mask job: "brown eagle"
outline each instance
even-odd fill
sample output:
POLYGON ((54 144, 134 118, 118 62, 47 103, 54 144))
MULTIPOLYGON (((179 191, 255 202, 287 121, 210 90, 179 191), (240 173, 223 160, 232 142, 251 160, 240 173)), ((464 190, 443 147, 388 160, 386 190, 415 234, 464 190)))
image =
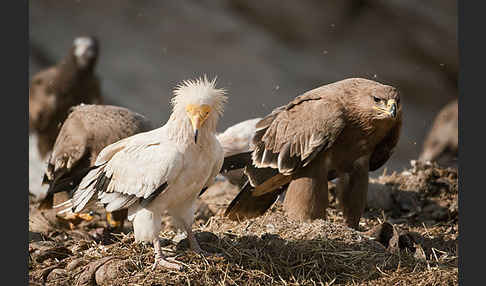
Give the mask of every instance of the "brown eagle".
POLYGON ((41 158, 45 158, 49 151, 51 151, 59 131, 60 126, 67 116, 69 108, 81 103, 90 104, 102 104, 102 99, 99 79, 94 73, 94 69, 96 65, 99 51, 98 42, 95 37, 78 37, 74 41, 72 46, 67 56, 57 65, 41 71, 34 75, 31 81, 29 91, 29 131, 37 134, 38 138, 38 142, 37 146, 41 158))
POLYGON ((289 183, 284 202, 284 209, 290 217, 301 220, 325 218, 328 201, 328 180, 339 177, 338 188, 338 196, 347 224, 356 229, 365 207, 368 185, 368 172, 378 169, 389 159, 399 139, 402 117, 399 93, 396 88, 370 80, 358 78, 350 78, 311 90, 299 96, 286 105, 277 108, 270 114, 257 123, 255 135, 252 142, 251 163, 246 165, 245 170, 248 180, 238 195, 230 204, 226 210, 225 215, 234 220, 255 217, 263 214, 275 201, 289 183))
MULTIPOLYGON (((87 173, 94 164, 98 155, 103 148, 124 138, 153 129, 152 123, 142 115, 123 107, 107 105, 79 105, 71 108, 68 117, 63 123, 54 145, 53 150, 49 158, 47 168, 44 175, 43 184, 50 184, 46 196, 42 199, 39 208, 44 209, 52 208, 54 204, 58 204, 68 199, 72 196, 66 191, 72 188, 71 184, 75 183, 72 179, 80 176, 83 172, 87 173)), ((112 228, 119 228, 123 226, 123 222, 127 215, 125 210, 107 214, 107 221, 112 228)), ((73 214, 72 220, 76 219, 79 214, 73 214)))

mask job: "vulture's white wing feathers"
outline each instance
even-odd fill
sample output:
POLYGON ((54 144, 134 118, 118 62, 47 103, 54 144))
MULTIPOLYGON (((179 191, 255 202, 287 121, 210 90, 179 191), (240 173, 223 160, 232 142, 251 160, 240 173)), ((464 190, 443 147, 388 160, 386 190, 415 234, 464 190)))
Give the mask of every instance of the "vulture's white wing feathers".
POLYGON ((147 199, 152 195, 156 196, 175 180, 183 168, 183 156, 178 150, 174 143, 157 133, 165 131, 162 128, 130 137, 108 146, 98 156, 97 163, 105 164, 100 167, 89 172, 81 182, 73 197, 73 202, 76 207, 75 212, 82 210, 94 194, 98 191, 98 198, 108 211, 112 211, 129 206, 141 198, 147 199))
POLYGON ((227 157, 236 154, 247 152, 251 149, 251 142, 256 130, 256 125, 262 118, 255 118, 253 119, 249 119, 234 125, 228 128, 222 133, 218 134, 217 137, 221 144, 224 150, 224 156, 227 157))

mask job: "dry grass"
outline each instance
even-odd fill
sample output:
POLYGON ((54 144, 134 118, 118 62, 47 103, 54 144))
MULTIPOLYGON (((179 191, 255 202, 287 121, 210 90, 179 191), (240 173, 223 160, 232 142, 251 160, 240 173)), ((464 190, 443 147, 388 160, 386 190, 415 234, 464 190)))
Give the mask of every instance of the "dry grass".
MULTIPOLYGON (((47 285, 75 285, 80 282, 96 282, 103 285, 329 285, 458 285, 457 250, 457 213, 451 210, 439 219, 424 216, 422 212, 412 215, 404 214, 407 221, 393 225, 401 232, 413 238, 415 248, 404 247, 398 252, 391 251, 365 233, 346 228, 342 216, 333 203, 328 210, 328 221, 318 220, 308 223, 299 223, 287 219, 278 203, 262 217, 241 222, 233 222, 221 216, 224 207, 234 195, 235 190, 225 183, 220 183, 203 196, 194 228, 202 248, 210 252, 221 252, 224 257, 203 257, 188 250, 188 243, 178 233, 169 221, 164 221, 164 228, 161 234, 162 244, 167 255, 174 256, 187 266, 183 271, 171 271, 161 268, 152 271, 151 266, 154 261, 152 245, 135 243, 132 232, 116 234, 102 234, 97 238, 85 234, 95 229, 96 225, 81 226, 79 232, 53 228, 42 238, 32 239, 30 246, 29 276, 32 283, 47 281, 47 285), (101 258, 114 257, 103 265, 101 258)), ((404 173, 379 177, 377 182, 391 186, 391 191, 416 192, 421 202, 440 202, 444 205, 457 203, 457 172, 441 169, 436 166, 419 166, 404 173), (435 183, 439 190, 432 190, 435 183)), ((375 210, 368 210, 362 221, 363 230, 371 229, 392 215, 375 210)))

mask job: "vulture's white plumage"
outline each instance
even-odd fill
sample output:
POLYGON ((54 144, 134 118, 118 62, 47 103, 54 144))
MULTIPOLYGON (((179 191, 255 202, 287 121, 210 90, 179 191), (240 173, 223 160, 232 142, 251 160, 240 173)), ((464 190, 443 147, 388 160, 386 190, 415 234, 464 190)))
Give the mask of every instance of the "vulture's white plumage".
POLYGON ((245 152, 250 151, 251 146, 251 142, 256 130, 256 126, 257 122, 261 120, 261 118, 254 118, 252 119, 246 120, 238 123, 226 129, 223 133, 219 133, 217 137, 221 144, 224 150, 225 157, 245 152))
POLYGON ((126 138, 108 146, 101 151, 95 163, 98 167, 90 171, 81 181, 70 202, 73 212, 80 212, 87 204, 97 200, 105 206, 106 210, 111 212, 123 208, 128 208, 128 219, 133 222, 135 241, 154 242, 155 259, 154 268, 157 264, 170 268, 180 269, 180 264, 170 262, 164 258, 161 251, 158 237, 161 227, 162 214, 166 211, 185 230, 192 249, 199 253, 205 253, 200 247, 191 229, 194 217, 194 204, 201 189, 212 184, 223 163, 223 150, 215 134, 218 118, 222 116, 224 103, 227 99, 224 90, 215 88, 215 80, 209 81, 206 77, 195 80, 188 80, 181 83, 174 91, 175 95, 172 100, 173 111, 167 123, 162 127, 126 138))
MULTIPOLYGON (((253 118, 238 123, 226 129, 223 133, 219 133, 217 137, 223 147, 224 153, 225 158, 233 155, 247 152, 251 150, 251 142, 256 131, 256 125, 262 118, 253 118)), ((240 184, 244 175, 243 173, 243 169, 237 169, 221 173, 230 183, 236 185, 240 184)))

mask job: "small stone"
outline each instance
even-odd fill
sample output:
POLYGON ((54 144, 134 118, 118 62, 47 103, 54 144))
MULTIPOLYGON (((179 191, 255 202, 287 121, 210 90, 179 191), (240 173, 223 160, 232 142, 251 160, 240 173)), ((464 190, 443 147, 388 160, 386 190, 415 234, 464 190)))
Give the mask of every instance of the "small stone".
POLYGON ((96 270, 95 276, 95 280, 98 285, 113 285, 112 281, 120 276, 124 276, 126 272, 132 272, 136 270, 136 266, 128 260, 124 260, 114 259, 105 263, 96 270))
POLYGON ((59 268, 55 268, 57 269, 53 269, 48 275, 46 279, 47 282, 50 282, 58 280, 64 278, 68 276, 68 274, 66 270, 59 268))
POLYGON ((174 243, 178 243, 182 241, 182 240, 186 238, 186 234, 181 232, 177 234, 172 238, 172 240, 174 243))
POLYGON ((77 268, 81 267, 85 265, 86 265, 87 261, 83 258, 77 258, 68 263, 65 269, 70 272, 77 268))

